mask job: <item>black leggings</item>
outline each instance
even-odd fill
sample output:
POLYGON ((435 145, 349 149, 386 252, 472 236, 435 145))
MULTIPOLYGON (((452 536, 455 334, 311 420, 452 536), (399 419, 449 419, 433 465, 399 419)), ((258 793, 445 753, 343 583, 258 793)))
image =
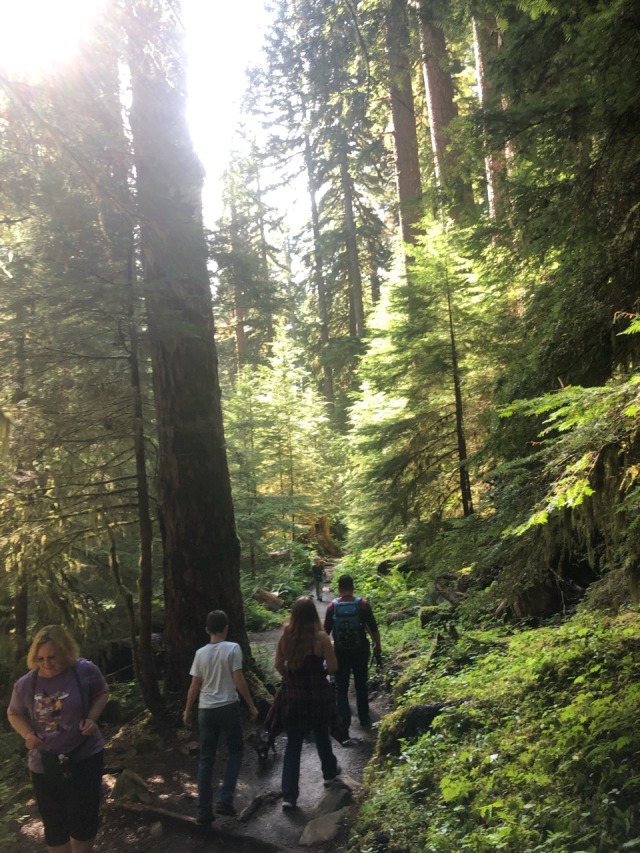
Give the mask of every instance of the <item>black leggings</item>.
POLYGON ((73 764, 68 778, 57 775, 50 776, 45 774, 32 772, 31 777, 37 805, 44 825, 45 841, 49 847, 65 845, 71 838, 80 841, 88 841, 96 836, 99 825, 99 811, 101 796, 104 755, 102 751, 90 757, 73 764))

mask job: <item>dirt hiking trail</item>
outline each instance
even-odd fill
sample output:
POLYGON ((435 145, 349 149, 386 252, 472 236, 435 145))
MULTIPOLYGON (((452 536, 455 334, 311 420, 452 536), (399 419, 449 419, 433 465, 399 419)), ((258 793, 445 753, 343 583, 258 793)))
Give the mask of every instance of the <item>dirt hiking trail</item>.
MULTIPOLYGON (((246 724, 247 745, 235 799, 238 818, 217 816, 211 830, 203 830, 195 825, 196 802, 197 734, 195 730, 177 729, 142 746, 138 740, 134 751, 127 727, 103 726, 107 742, 105 758, 108 771, 104 776, 105 793, 102 824, 94 850, 98 853, 170 853, 217 851, 228 853, 284 853, 309 849, 322 853, 337 853, 348 832, 349 818, 333 840, 308 847, 299 846, 299 840, 307 824, 314 816, 313 810, 325 793, 319 761, 313 740, 306 740, 302 750, 298 807, 293 811, 282 811, 281 776, 286 737, 282 735, 276 740, 276 753, 261 763, 251 741, 251 734, 260 728, 246 724), (140 795, 147 802, 138 802, 126 807, 112 797, 119 771, 124 767, 136 773, 147 788, 141 786, 140 795)), ((370 691, 372 729, 360 728, 355 714, 350 733, 355 743, 347 747, 331 741, 343 776, 360 783, 375 744, 375 724, 387 710, 387 698, 372 685, 370 691)), ((18 840, 0 845, 1 853, 43 853, 46 848, 34 802, 29 800, 22 814, 27 816, 21 827, 18 840)), ((260 651, 261 658, 273 659, 281 631, 277 629, 250 635, 252 646, 260 651)), ((322 601, 315 601, 322 620, 333 595, 329 570, 322 601)), ((214 779, 220 779, 219 768, 226 754, 222 745, 214 779)), ((352 694, 351 703, 355 710, 355 698, 352 694)))

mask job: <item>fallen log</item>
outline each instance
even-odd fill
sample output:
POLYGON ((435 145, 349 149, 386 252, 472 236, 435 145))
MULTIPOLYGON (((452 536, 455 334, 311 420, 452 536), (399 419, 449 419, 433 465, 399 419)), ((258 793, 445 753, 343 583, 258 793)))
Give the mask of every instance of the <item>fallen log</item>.
POLYGON ((285 602, 275 594, 263 588, 258 588, 253 595, 253 599, 261 603, 269 610, 275 612, 283 608, 285 602))

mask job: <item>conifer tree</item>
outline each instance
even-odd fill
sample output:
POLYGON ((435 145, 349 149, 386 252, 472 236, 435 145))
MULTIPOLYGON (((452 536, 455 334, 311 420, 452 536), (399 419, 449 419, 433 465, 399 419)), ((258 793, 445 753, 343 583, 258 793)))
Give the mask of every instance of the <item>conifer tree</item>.
MULTIPOLYGON (((340 516, 342 495, 341 476, 344 460, 341 441, 330 429, 326 402, 317 393, 310 371, 303 366, 304 358, 301 348, 291 339, 289 330, 282 326, 277 331, 267 363, 256 368, 246 368, 240 376, 225 411, 230 435, 230 454, 235 503, 238 508, 238 527, 243 544, 252 555, 258 549, 280 547, 287 542, 311 535, 315 539, 317 525, 325 529, 324 519, 334 519, 340 516)), ((323 546, 332 547, 331 541, 325 540, 323 546)))
POLYGON ((166 688, 172 692, 183 691, 194 651, 200 645, 207 614, 215 606, 228 612, 233 635, 249 651, 239 580, 239 553, 224 440, 208 271, 201 207, 202 167, 195 156, 186 125, 182 47, 172 10, 162 1, 130 4, 128 22, 129 56, 133 98, 130 116, 136 168, 136 184, 159 448, 158 465, 158 501, 164 551, 165 613, 167 656, 166 688))

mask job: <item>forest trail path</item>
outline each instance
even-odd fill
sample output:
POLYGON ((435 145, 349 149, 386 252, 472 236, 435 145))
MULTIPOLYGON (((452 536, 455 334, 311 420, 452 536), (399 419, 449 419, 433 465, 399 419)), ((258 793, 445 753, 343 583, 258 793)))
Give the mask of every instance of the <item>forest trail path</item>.
MULTIPOLYGON (((303 850, 298 841, 324 791, 320 765, 313 740, 305 741, 301 757, 300 794, 296 811, 282 812, 281 773, 286 740, 283 734, 276 740, 276 756, 270 755, 264 768, 260 765, 257 754, 248 742, 234 802, 239 816, 249 804, 260 803, 246 821, 218 816, 211 831, 206 832, 195 827, 197 752, 195 748, 196 732, 180 729, 142 752, 132 750, 127 727, 103 726, 107 740, 106 763, 111 768, 126 766, 144 779, 153 796, 155 806, 147 811, 140 803, 135 811, 126 809, 112 799, 112 791, 116 776, 106 773, 105 779, 106 792, 102 824, 95 847, 95 853, 210 853, 217 850, 226 853, 285 853, 303 850)), ((350 734, 360 742, 345 748, 332 741, 342 774, 360 782, 375 745, 375 733, 358 727, 357 717, 350 734)), ((6 845, 0 842, 0 853, 43 853, 45 845, 34 802, 25 803, 24 820, 17 840, 6 845)), ((272 659, 281 632, 277 629, 250 635, 254 650, 260 649, 261 657, 272 659)), ((374 723, 388 710, 386 696, 373 692, 371 696, 371 716, 374 723)), ((315 601, 322 621, 331 597, 329 571, 322 602, 315 601)), ((317 853, 335 853, 339 842, 334 841, 311 848, 317 853)), ((225 751, 223 746, 215 777, 219 778, 225 751)), ((248 725, 247 734, 256 729, 248 725)))
MULTIPOLYGON (((319 761, 313 740, 309 738, 303 745, 300 774, 301 783, 297 810, 283 813, 280 800, 263 808, 250 820, 241 829, 256 837, 281 846, 282 851, 300 850, 298 842, 306 824, 311 819, 313 810, 324 793, 323 781, 319 761)), ((362 781, 364 770, 374 749, 376 736, 375 731, 360 728, 356 716, 351 728, 351 737, 358 743, 345 748, 332 739, 332 745, 343 774, 358 782, 362 781)), ((253 776, 246 772, 249 764, 256 761, 255 757, 247 754, 238 793, 243 801, 246 795, 250 799, 267 789, 280 791, 281 783, 282 762, 286 740, 282 735, 277 741, 277 754, 275 760, 271 758, 262 778, 257 774, 253 776)), ((273 657, 280 634, 279 630, 251 636, 252 644, 268 650, 273 657)), ((378 722, 388 708, 385 697, 372 694, 370 698, 372 723, 378 722)), ((331 590, 331 569, 329 569, 323 591, 323 600, 314 602, 323 622, 326 609, 334 594, 331 590)), ((325 847, 313 846, 314 851, 328 850, 335 851, 337 844, 333 841, 325 847)), ((355 698, 351 684, 350 699, 355 709, 355 698)))

